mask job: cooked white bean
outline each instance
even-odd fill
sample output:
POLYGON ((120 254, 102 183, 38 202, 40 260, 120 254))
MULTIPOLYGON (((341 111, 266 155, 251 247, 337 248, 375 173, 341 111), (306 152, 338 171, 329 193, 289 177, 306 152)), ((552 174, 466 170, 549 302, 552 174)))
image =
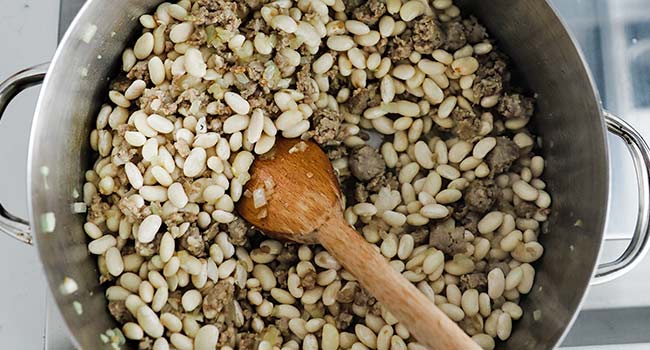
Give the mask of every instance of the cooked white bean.
POLYGON ((425 205, 421 208, 419 213, 424 216, 431 219, 439 219, 449 216, 449 210, 445 206, 438 204, 429 204, 425 205))
POLYGON ((366 346, 373 349, 376 348, 377 341, 377 337, 375 333, 371 329, 366 326, 362 324, 357 324, 355 327, 355 333, 358 339, 366 346))
POLYGON ((134 46, 133 53, 137 59, 142 60, 148 57, 151 53, 153 49, 154 43, 154 38, 152 33, 146 32, 137 40, 134 46))
POLYGON ((136 316, 139 325, 141 326, 145 333, 154 338, 158 338, 162 336, 164 332, 164 328, 160 322, 160 320, 154 311, 146 305, 141 305, 137 310, 136 316))
POLYGON ((478 344, 484 350, 493 350, 495 347, 495 342, 492 336, 486 334, 480 333, 482 334, 477 334, 473 336, 472 335, 472 340, 478 344))
POLYGON ((464 141, 460 141, 455 144, 449 149, 448 160, 452 163, 459 163, 472 151, 473 147, 469 142, 464 141))
POLYGON ((462 194, 459 190, 455 189, 445 189, 436 194, 435 199, 438 203, 443 204, 449 204, 458 201, 462 196, 462 194))
POLYGON ((463 311, 459 306, 449 303, 445 303, 438 305, 438 306, 442 312, 443 311, 448 317, 454 321, 458 322, 462 320, 465 316, 463 311))
POLYGON ((162 224, 162 220, 160 216, 153 214, 145 218, 140 225, 138 231, 138 241, 142 243, 148 243, 152 241, 160 228, 162 224))
POLYGON ((400 17, 403 21, 408 22, 425 13, 425 7, 423 3, 419 1, 415 0, 411 0, 402 5, 399 11, 400 17))
POLYGON ((162 61, 159 57, 155 56, 149 60, 148 65, 149 73, 151 80, 155 85, 159 85, 164 82, 166 77, 165 74, 165 70, 164 65, 162 61))
POLYGON ((459 58, 455 60, 451 63, 451 67, 454 71, 462 76, 466 76, 475 73, 479 66, 479 62, 475 58, 471 57, 462 57, 464 58, 459 58))
POLYGON ((449 96, 443 100, 440 105, 438 111, 438 117, 442 119, 449 117, 449 116, 453 110, 456 106, 458 100, 456 96, 449 96))
POLYGON ((232 92, 225 92, 224 97, 225 101, 232 110, 236 113, 244 115, 249 113, 250 109, 250 104, 240 95, 236 93, 232 92))
POLYGON ((298 30, 298 26, 295 20, 289 16, 285 15, 279 15, 274 17, 271 21, 270 25, 275 28, 277 28, 285 32, 290 33, 294 33, 298 30))
POLYGON ((179 350, 193 350, 194 345, 192 339, 180 333, 173 333, 170 337, 170 341, 171 345, 172 345, 179 350))
POLYGON ((482 159, 496 146, 496 139, 493 137, 487 137, 482 139, 477 142, 473 149, 473 155, 475 158, 482 159))
POLYGON ((343 35, 336 35, 330 36, 327 40, 327 46, 331 49, 335 51, 343 52, 347 51, 353 47, 354 47, 355 43, 351 37, 343 35))
POLYGON ((354 38, 354 42, 355 42, 359 45, 366 47, 370 47, 376 45, 379 41, 381 38, 381 36, 379 32, 374 30, 372 30, 366 34, 362 35, 356 35, 354 38))
POLYGON ((465 315, 470 317, 475 315, 479 313, 479 292, 475 289, 468 289, 463 293, 461 301, 461 305, 465 315))
POLYGON ((488 283, 488 294, 492 299, 496 299, 500 297, 503 293, 505 289, 505 277, 502 270, 499 268, 494 268, 489 272, 487 277, 488 283))
POLYGON ((519 180, 513 183, 512 188, 513 192, 522 199, 526 201, 534 201, 538 198, 539 194, 538 190, 526 182, 521 180, 519 180))
POLYGON ((189 40, 191 36, 194 31, 194 25, 190 22, 183 22, 173 26, 169 34, 169 38, 172 42, 176 43, 180 43, 189 40))
POLYGON ((516 247, 511 253, 512 257, 516 260, 520 262, 526 263, 530 263, 535 261, 539 259, 542 255, 544 251, 543 246, 537 242, 532 241, 526 243, 520 242, 516 247))
POLYGON ((347 31, 353 34, 357 35, 361 35, 366 34, 370 32, 370 28, 364 23, 360 21, 354 20, 348 20, 346 21, 345 22, 345 27, 347 31))
POLYGON ((493 232, 499 228, 503 222, 504 218, 503 213, 496 211, 487 214, 480 220, 477 227, 479 232, 483 234, 490 233, 488 232, 493 232))
POLYGON ((133 322, 127 322, 122 328, 122 332, 123 330, 124 336, 128 339, 135 340, 139 340, 143 338, 144 334, 144 333, 141 327, 137 324, 133 322))
POLYGON ((315 60, 312 64, 312 69, 314 73, 319 74, 323 74, 330 70, 334 63, 334 59, 332 55, 329 53, 325 53, 315 60))
POLYGON ((505 341, 510 337, 512 329, 512 318, 508 313, 504 312, 499 315, 497 323, 497 334, 500 339, 505 341))
POLYGON ((188 177, 195 177, 201 174, 205 170, 207 157, 206 151, 202 148, 194 148, 186 159, 183 166, 183 174, 188 177))
POLYGON ((106 266, 109 273, 114 276, 120 276, 124 270, 124 263, 119 249, 115 247, 111 247, 105 252, 106 266))
POLYGON ((454 180, 460 177, 460 172, 455 168, 449 165, 445 164, 441 164, 436 167, 436 172, 442 177, 449 180, 454 180))
POLYGON ((114 236, 109 235, 105 235, 92 241, 88 245, 88 249, 92 254, 99 255, 105 254, 109 249, 117 244, 117 241, 114 236))
POLYGON ((188 48, 185 54, 185 70, 191 75, 198 78, 202 78, 206 75, 207 71, 207 64, 204 62, 202 54, 198 49, 194 48, 188 48))

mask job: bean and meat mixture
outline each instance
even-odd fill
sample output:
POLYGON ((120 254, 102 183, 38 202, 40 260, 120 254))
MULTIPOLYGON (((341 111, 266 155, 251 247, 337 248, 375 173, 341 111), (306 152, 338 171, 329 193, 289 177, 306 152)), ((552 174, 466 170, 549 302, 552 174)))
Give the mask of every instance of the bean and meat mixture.
POLYGON ((88 209, 85 231, 90 238, 89 251, 98 257, 99 279, 106 287, 108 309, 133 347, 144 350, 231 349, 275 350, 320 349, 423 349, 397 320, 321 247, 282 242, 268 238, 244 221, 235 210, 235 203, 242 198, 253 159, 270 151, 278 137, 312 139, 323 147, 330 158, 346 197, 345 219, 399 271, 485 349, 494 349, 496 341, 509 339, 514 322, 529 313, 517 304, 533 288, 535 262, 544 253, 538 237, 550 212, 551 199, 541 178, 544 167, 536 136, 526 127, 535 113, 535 98, 511 80, 511 64, 475 17, 463 16, 451 0, 182 0, 176 3, 164 2, 152 13, 140 16, 141 34, 122 54, 121 71, 112 81, 107 103, 100 109, 89 141, 97 160, 87 172, 83 193, 88 209))

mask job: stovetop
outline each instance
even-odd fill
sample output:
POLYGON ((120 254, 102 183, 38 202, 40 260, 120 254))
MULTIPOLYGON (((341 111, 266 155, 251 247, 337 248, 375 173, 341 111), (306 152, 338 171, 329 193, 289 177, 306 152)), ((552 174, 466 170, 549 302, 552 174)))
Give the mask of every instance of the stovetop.
MULTIPOLYGON (((574 33, 590 66, 603 100, 604 107, 625 119, 640 130, 646 140, 650 139, 650 0, 551 0, 574 33)), ((645 261, 627 275, 615 281, 592 287, 589 292, 582 311, 564 343, 562 349, 601 350, 609 349, 614 350, 650 349, 650 257, 646 257, 645 261)), ((611 200, 607 229, 607 239, 601 261, 613 260, 625 249, 634 227, 636 208, 636 187, 633 166, 622 142, 610 137, 611 200)), ((46 350, 62 350, 73 349, 73 345, 66 335, 61 318, 52 301, 48 300, 45 346, 46 350)), ((59 32, 60 39, 65 30, 85 0, 60 0, 61 6, 59 32)))

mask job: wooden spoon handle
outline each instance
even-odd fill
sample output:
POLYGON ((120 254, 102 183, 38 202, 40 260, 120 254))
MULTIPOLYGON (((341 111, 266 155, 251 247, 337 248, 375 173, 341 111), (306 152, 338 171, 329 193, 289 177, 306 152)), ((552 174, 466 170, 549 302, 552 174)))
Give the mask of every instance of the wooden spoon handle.
POLYGON ((418 342, 434 350, 481 350, 481 348, 435 305, 410 282, 392 268, 384 257, 371 245, 362 238, 352 227, 347 224, 341 215, 334 215, 319 229, 319 241, 342 266, 355 276, 363 287, 367 290, 402 323, 403 323, 418 342))

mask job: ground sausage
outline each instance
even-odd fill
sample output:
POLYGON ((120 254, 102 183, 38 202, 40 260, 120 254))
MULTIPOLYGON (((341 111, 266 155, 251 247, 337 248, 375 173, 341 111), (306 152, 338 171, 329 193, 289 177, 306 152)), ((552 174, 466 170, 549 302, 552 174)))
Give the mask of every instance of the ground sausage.
POLYGON ((236 30, 241 24, 241 18, 237 13, 238 6, 237 2, 233 2, 221 0, 198 0, 193 8, 192 17, 197 25, 214 25, 225 28, 227 31, 232 32, 236 30))
POLYGON ((516 212, 517 217, 523 218, 527 218, 527 219, 531 218, 536 214, 539 209, 534 203, 532 203, 521 200, 518 204, 514 206, 515 214, 516 212))
POLYGON ((491 96, 496 95, 502 92, 503 88, 503 81, 501 75, 494 75, 483 78, 475 77, 475 82, 472 88, 473 93, 477 98, 481 98, 487 96, 491 96))
POLYGON ((462 292, 469 289, 476 289, 480 292, 484 292, 487 291, 487 277, 485 273, 472 273, 470 274, 465 274, 460 277, 460 284, 459 286, 462 292))
POLYGON ((142 80, 146 83, 150 83, 150 77, 149 72, 148 65, 147 61, 140 61, 135 64, 127 74, 127 78, 133 80, 142 80))
POLYGON ((399 190, 400 186, 399 182, 397 178, 394 173, 390 172, 385 172, 372 178, 368 183, 366 187, 368 191, 373 193, 377 193, 383 188, 387 187, 392 190, 399 190))
POLYGON ((225 327, 219 327, 220 333, 217 345, 217 349, 221 349, 226 346, 228 346, 232 348, 236 348, 236 341, 237 335, 235 327, 233 325, 229 325, 225 327))
POLYGON ((172 292, 169 292, 167 303, 161 308, 161 313, 166 313, 168 312, 173 314, 178 317, 182 317, 184 310, 181 304, 182 292, 178 290, 172 292))
POLYGON ((382 16, 386 11, 386 5, 382 1, 376 0, 370 0, 361 6, 353 9, 353 15, 356 19, 369 25, 375 24, 382 16))
POLYGON ((256 335, 253 333, 240 333, 237 335, 238 341, 238 345, 237 349, 246 350, 253 350, 257 348, 257 344, 258 342, 256 339, 256 335))
POLYGON ((296 86, 298 90, 305 96, 305 103, 309 103, 313 102, 312 96, 317 93, 317 91, 310 76, 311 64, 304 64, 301 69, 301 70, 296 73, 296 86))
POLYGON ((486 161, 493 175, 500 174, 509 169, 512 164, 519 156, 519 148, 513 141, 505 137, 498 137, 496 145, 492 151, 486 156, 486 161))
POLYGON ((466 45, 467 39, 465 33, 465 29, 462 23, 455 21, 447 23, 445 30, 446 32, 446 37, 445 48, 450 51, 455 51, 461 48, 466 45))
POLYGON ((338 140, 340 128, 343 119, 341 115, 338 111, 332 110, 327 108, 323 109, 318 108, 314 113, 312 120, 312 129, 303 136, 311 137, 315 141, 322 146, 332 144, 338 144, 340 140, 338 140))
POLYGON ((532 98, 526 97, 520 94, 506 94, 501 98, 497 107, 498 112, 506 119, 525 118, 530 118, 534 111, 534 106, 532 98))
POLYGON ((507 262, 503 261, 492 261, 494 262, 489 262, 487 267, 487 271, 491 271, 496 268, 501 269, 505 277, 506 276, 507 276, 511 269, 507 262))
POLYGON ((274 275, 276 278, 279 287, 282 288, 287 288, 288 273, 289 266, 287 265, 280 265, 274 269, 274 275))
POLYGON ((297 252, 299 248, 294 244, 285 244, 282 250, 276 259, 282 264, 288 266, 298 262, 299 260, 297 252))
POLYGON ((352 174, 358 179, 362 181, 367 181, 384 172, 385 170, 385 163, 381 154, 374 148, 366 145, 358 148, 353 151, 349 158, 349 164, 352 174))
POLYGON ((354 302, 354 297, 357 292, 358 288, 358 284, 355 282, 347 282, 340 290, 337 294, 336 299, 339 303, 352 303, 353 300, 354 302))
POLYGON ((452 111, 451 116, 452 120, 454 120, 454 126, 451 132, 458 137, 463 140, 472 140, 478 136, 481 129, 481 122, 479 117, 473 112, 471 112, 459 107, 457 107, 452 111))
POLYGON ((486 29, 483 25, 479 24, 477 19, 473 15, 468 18, 463 20, 464 31, 467 39, 468 43, 472 44, 476 44, 482 41, 487 37, 487 33, 486 29))
POLYGON ((360 306, 370 306, 374 305, 376 301, 374 297, 367 292, 364 288, 359 288, 359 289, 356 294, 355 292, 353 304, 360 306))
POLYGON ((470 211, 464 216, 464 217, 459 220, 460 224, 467 230, 473 233, 473 234, 477 234, 478 230, 478 222, 480 221, 481 217, 478 213, 470 211))
POLYGON ((337 145, 335 146, 327 147, 326 150, 328 158, 332 161, 338 159, 345 157, 348 155, 348 148, 344 145, 337 145))
POLYGON ((430 239, 429 244, 442 251, 446 254, 450 256, 457 254, 466 252, 466 243, 464 240, 464 228, 460 227, 456 227, 451 230, 443 225, 432 224, 433 229, 430 232, 429 240, 430 239))
POLYGON ((369 194, 365 187, 362 183, 356 183, 354 189, 354 198, 357 203, 362 203, 367 201, 369 196, 369 194))
POLYGON ((147 336, 145 336, 138 344, 138 350, 153 350, 153 348, 154 340, 151 338, 147 336))
POLYGON ((131 313, 127 310, 124 300, 113 300, 108 302, 108 308, 110 313, 118 323, 123 324, 129 322, 133 322, 135 319, 131 313))
POLYGON ((110 87, 111 90, 115 90, 121 93, 123 93, 126 91, 133 81, 132 79, 127 78, 126 74, 125 73, 121 73, 120 75, 111 82, 110 87))
POLYGON ((492 206, 496 200, 498 192, 498 189, 493 180, 487 179, 483 180, 477 179, 472 181, 466 190, 464 195, 465 201, 470 210, 481 213, 487 212, 492 206))
POLYGON ((233 304, 235 288, 231 282, 227 280, 222 280, 217 283, 211 288, 205 292, 205 296, 203 300, 202 307, 203 312, 206 318, 211 319, 215 318, 226 308, 233 304))
POLYGON ((431 54, 436 49, 442 46, 445 40, 445 35, 435 19, 431 16, 423 16, 414 21, 412 32, 413 32, 413 46, 416 51, 422 54, 431 54))
POLYGON ((497 51, 491 51, 489 54, 476 57, 479 61, 479 67, 476 73, 477 77, 482 78, 495 75, 499 75, 505 78, 508 77, 504 80, 509 80, 509 75, 507 59, 503 54, 497 51))
POLYGON ((411 54, 413 50, 413 40, 411 31, 405 31, 400 37, 396 37, 388 43, 387 51, 387 57, 394 62, 408 58, 411 54))
POLYGON ((117 204, 118 209, 120 210, 129 221, 133 222, 144 219, 147 216, 151 214, 149 207, 147 206, 138 207, 135 199, 130 196, 128 197, 123 197, 117 204))
MULTIPOLYGON (((205 111, 208 104, 213 98, 209 96, 204 92, 202 92, 195 88, 191 88, 181 92, 178 96, 176 100, 176 105, 178 109, 192 110, 192 108, 197 108, 201 111, 205 111)), ((206 113, 202 113, 204 114, 200 116, 205 116, 206 113)), ((194 115, 198 118, 199 116, 194 115)))
POLYGON ((249 225, 241 218, 239 217, 227 225, 230 239, 230 242, 235 245, 241 246, 245 244, 247 240, 246 236, 248 231, 249 225))
POLYGON ((353 315, 347 312, 340 312, 338 316, 336 318, 336 327, 341 330, 347 329, 352 323, 353 319, 353 315))
POLYGON ((181 138, 182 139, 180 139, 174 143, 174 147, 178 154, 184 157, 187 157, 190 153, 191 150, 189 145, 186 140, 181 138))
POLYGON ((148 243, 143 243, 138 240, 135 241, 135 249, 138 254, 144 257, 150 257, 157 253, 158 253, 161 239, 163 234, 157 233, 154 238, 154 240, 148 243))
POLYGON ((275 325, 282 335, 284 337, 289 337, 291 333, 288 323, 289 323, 289 318, 283 317, 275 321, 275 325))
POLYGON ((500 94, 503 90, 504 86, 510 79, 510 75, 507 69, 507 63, 505 58, 497 52, 493 51, 486 55, 482 55, 478 57, 479 63, 479 68, 476 73, 476 77, 472 89, 476 98, 481 98, 485 96, 491 96, 500 94))
POLYGON ((185 234, 181 237, 180 241, 180 245, 191 254, 197 257, 202 257, 206 255, 205 250, 205 244, 202 236, 198 228, 194 225, 192 225, 185 234))
POLYGON ((88 209, 87 220, 88 221, 99 225, 100 224, 105 222, 106 218, 106 212, 111 208, 107 203, 103 202, 100 195, 96 195, 92 197, 91 204, 88 209))
POLYGON ((174 115, 178 109, 178 105, 175 98, 171 94, 168 89, 153 88, 151 89, 145 89, 144 93, 138 100, 138 104, 141 109, 148 114, 158 114, 164 116, 174 115))
POLYGON ((355 90, 352 95, 346 103, 348 110, 351 114, 361 115, 367 108, 376 106, 381 103, 381 97, 377 90, 377 84, 373 84, 365 88, 359 88, 355 90))
POLYGON ((301 282, 301 286, 306 289, 308 290, 312 289, 316 286, 317 278, 317 274, 314 270, 310 270, 302 277, 301 282))
POLYGON ((465 316, 458 324, 469 336, 473 336, 477 334, 482 333, 484 324, 484 320, 480 314, 475 314, 472 316, 465 316))
POLYGON ((430 230, 425 227, 421 227, 411 232, 411 236, 412 236, 417 247, 418 246, 427 243, 430 239, 430 230))

